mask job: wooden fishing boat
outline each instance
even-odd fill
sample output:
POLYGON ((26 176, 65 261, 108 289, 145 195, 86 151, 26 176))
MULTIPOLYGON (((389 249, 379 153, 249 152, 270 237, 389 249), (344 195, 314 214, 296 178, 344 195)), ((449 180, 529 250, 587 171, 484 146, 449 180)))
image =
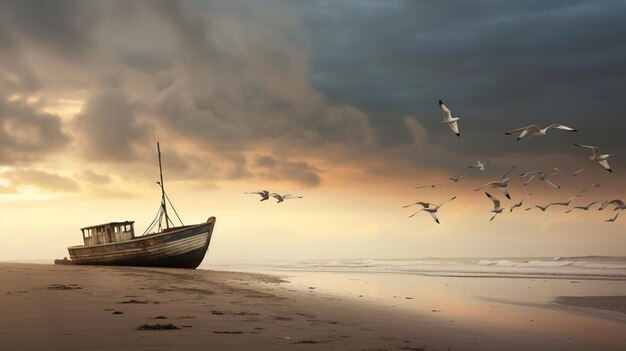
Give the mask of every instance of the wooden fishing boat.
MULTIPOLYGON (((205 223, 186 225, 175 226, 167 213, 166 200, 171 204, 164 189, 161 162, 160 146, 157 142, 160 176, 161 181, 156 183, 161 187, 162 194, 161 205, 156 217, 142 236, 135 236, 134 221, 114 222, 81 228, 84 244, 68 247, 72 264, 87 265, 111 265, 134 266, 166 267, 195 269, 202 261, 208 249, 215 224, 215 217, 209 217, 205 223), (156 232, 147 234, 152 228, 156 228, 156 232)), ((175 215, 180 219, 174 208, 175 215)))

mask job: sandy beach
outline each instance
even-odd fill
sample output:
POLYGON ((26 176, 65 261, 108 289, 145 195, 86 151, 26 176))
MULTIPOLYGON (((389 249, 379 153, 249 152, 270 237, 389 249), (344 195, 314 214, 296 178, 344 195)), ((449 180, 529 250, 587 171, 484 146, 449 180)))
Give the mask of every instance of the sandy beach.
MULTIPOLYGON (((623 349, 626 343, 613 340, 608 344, 601 344, 602 340, 577 340, 576 335, 568 336, 526 328, 515 330, 500 329, 469 323, 457 323, 436 310, 421 313, 320 292, 312 281, 311 287, 297 288, 274 275, 219 271, 118 267, 66 266, 0 263, 0 312, 0 337, 3 349, 20 350, 44 349, 49 350, 159 349, 274 350, 290 349, 299 350, 556 350, 623 349)), ((610 324, 625 329, 624 321, 610 324)))

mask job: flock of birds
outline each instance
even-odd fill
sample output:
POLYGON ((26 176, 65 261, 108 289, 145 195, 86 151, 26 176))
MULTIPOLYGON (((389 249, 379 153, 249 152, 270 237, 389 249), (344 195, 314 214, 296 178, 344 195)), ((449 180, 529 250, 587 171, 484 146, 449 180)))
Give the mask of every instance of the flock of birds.
MULTIPOLYGON (((543 128, 533 125, 510 130, 504 134, 509 135, 517 135, 517 141, 526 138, 531 139, 546 136, 548 131, 552 129, 570 132, 578 132, 573 128, 559 123, 555 123, 543 128)), ((582 172, 585 168, 572 172, 566 172, 556 168, 546 171, 536 171, 521 173, 520 177, 525 179, 524 186, 534 180, 538 180, 555 189, 562 188, 548 177, 565 174, 576 176, 582 172)), ((614 206, 615 211, 620 211, 613 217, 606 220, 606 222, 614 222, 626 206, 622 200, 617 199, 602 201, 594 201, 584 206, 574 206, 565 212, 569 213, 576 209, 588 211, 593 205, 600 203, 599 210, 603 210, 609 206, 614 206)), ((438 212, 441 207, 456 199, 456 195, 438 204, 424 201, 418 201, 402 207, 422 206, 422 208, 411 214, 409 218, 423 211, 430 214, 435 222, 439 224, 438 212)), ((486 188, 491 189, 498 189, 508 199, 512 199, 508 189, 511 179, 510 174, 516 167, 512 166, 501 178, 487 183, 473 191, 479 191, 486 188)), ((569 207, 574 200, 593 187, 599 187, 603 181, 590 186, 564 201, 551 202, 545 205, 535 205, 524 209, 529 211, 535 208, 544 211, 553 206, 560 206, 569 207)), ((453 117, 451 110, 439 99, 439 107, 443 115, 442 123, 447 124, 455 135, 460 136, 458 122, 460 117, 453 117)), ((589 159, 597 162, 609 172, 613 172, 607 160, 611 155, 602 153, 597 146, 573 144, 579 147, 589 149, 593 152, 589 159)), ((265 189, 257 191, 243 193, 248 194, 261 195, 261 201, 265 201, 272 197, 279 203, 289 199, 295 199, 303 197, 290 194, 281 195, 277 193, 271 193, 265 189)), ((505 210, 499 199, 485 191, 486 196, 493 202, 493 209, 489 210, 493 214, 490 221, 505 210)), ((475 164, 469 165, 469 168, 485 171, 490 161, 482 162, 478 159, 475 164)), ((533 193, 529 193, 509 207, 509 213, 521 206, 533 193)), ((415 189, 434 188, 441 186, 441 182, 415 187, 415 189)), ((465 175, 446 177, 451 181, 457 183, 467 176, 465 175)))
POLYGON ((265 201, 272 197, 276 199, 276 203, 280 203, 284 201, 289 199, 293 199, 302 198, 302 196, 298 196, 290 194, 287 194, 281 195, 277 193, 269 193, 269 191, 265 190, 261 190, 259 191, 251 192, 247 192, 243 194, 253 194, 262 196, 260 201, 265 201))
MULTIPOLYGON (((555 123, 543 128, 533 125, 510 130, 504 134, 509 135, 517 135, 517 141, 527 137, 531 139, 546 136, 548 131, 552 129, 570 132, 578 132, 573 128, 559 123, 555 123)), ((568 174, 576 177, 583 169, 572 172, 565 172, 557 168, 547 171, 537 171, 521 173, 520 177, 527 179, 523 185, 529 184, 533 180, 539 180, 553 188, 560 189, 558 185, 548 177, 563 174, 568 174)), ((575 209, 588 210, 594 205, 600 203, 599 210, 602 210, 612 205, 615 211, 620 210, 614 217, 609 218, 605 222, 614 222, 626 206, 622 200, 617 199, 602 201, 594 201, 584 206, 574 206, 565 213, 569 213, 575 209)), ((437 213, 442 206, 456 199, 455 195, 439 204, 423 201, 419 201, 402 207, 422 206, 420 210, 411 214, 409 218, 423 211, 429 213, 436 223, 440 223, 437 213)), ((474 190, 478 191, 486 188, 499 189, 507 199, 512 199, 508 190, 510 179, 509 175, 516 167, 512 166, 501 178, 487 183, 474 190)), ((607 160, 611 154, 603 154, 597 146, 573 144, 578 147, 590 149, 592 153, 589 159, 598 162, 607 172, 613 172, 607 160)), ((443 116, 442 123, 448 124, 454 134, 460 137, 458 122, 461 118, 452 116, 450 109, 439 99, 439 106, 443 116)), ((569 207, 571 202, 593 187, 599 187, 603 182, 592 185, 564 201, 551 202, 545 205, 536 205, 525 209, 527 211, 537 208, 544 211, 553 206, 562 206, 569 207)), ((485 191, 486 196, 493 202, 493 209, 489 210, 493 214, 490 221, 505 210, 499 199, 485 191)), ((482 162, 478 160, 476 164, 468 166, 483 172, 491 161, 482 162)), ((529 193, 511 206, 509 212, 522 205, 533 193, 529 193)), ((440 183, 417 186, 415 189, 432 188, 439 187, 440 183)), ((451 177, 446 178, 456 183, 467 176, 465 175, 451 177)))

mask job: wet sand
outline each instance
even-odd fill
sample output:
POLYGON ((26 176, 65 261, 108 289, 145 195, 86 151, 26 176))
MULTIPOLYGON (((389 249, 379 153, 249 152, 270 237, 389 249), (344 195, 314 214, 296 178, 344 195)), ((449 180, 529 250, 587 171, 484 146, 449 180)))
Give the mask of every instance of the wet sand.
POLYGON ((0 263, 0 337, 2 348, 13 350, 84 350, 136 349, 219 350, 504 350, 587 350, 591 349, 620 350, 626 344, 602 345, 537 331, 488 328, 456 323, 437 310, 427 313, 416 313, 322 293, 315 288, 315 283, 304 289, 296 289, 275 276, 251 273, 147 268, 64 266, 0 263))

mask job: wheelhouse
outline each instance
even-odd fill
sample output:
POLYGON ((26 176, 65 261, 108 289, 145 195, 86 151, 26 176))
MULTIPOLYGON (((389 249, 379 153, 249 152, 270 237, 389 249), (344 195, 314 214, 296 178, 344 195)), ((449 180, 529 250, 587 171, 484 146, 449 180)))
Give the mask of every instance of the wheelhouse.
POLYGON ((126 241, 130 240, 135 238, 134 227, 134 221, 126 221, 124 222, 114 222, 81 228, 84 242, 84 246, 91 246, 126 241))

